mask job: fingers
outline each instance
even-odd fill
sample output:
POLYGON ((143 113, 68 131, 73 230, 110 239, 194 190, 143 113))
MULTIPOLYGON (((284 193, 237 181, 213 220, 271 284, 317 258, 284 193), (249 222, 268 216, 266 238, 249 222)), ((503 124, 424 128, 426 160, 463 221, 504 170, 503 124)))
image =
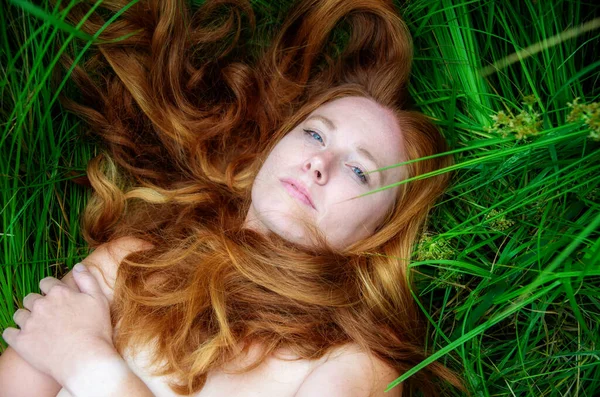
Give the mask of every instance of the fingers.
POLYGON ((15 345, 16 339, 20 332, 20 331, 15 328, 9 327, 3 331, 2 336, 6 343, 13 347, 14 349, 15 345))
POLYGON ((53 277, 45 277, 45 278, 41 280, 39 284, 41 290, 44 294, 48 294, 51 288, 57 285, 61 285, 67 287, 67 285, 63 282, 53 277))
POLYGON ((23 309, 19 309, 14 313, 13 318, 14 322, 22 329, 27 321, 31 315, 30 311, 23 309))
MULTIPOLYGON (((55 286, 60 285, 64 286, 68 288, 65 283, 55 278, 51 277, 46 277, 40 281, 39 285, 42 292, 47 295, 51 289, 55 286)), ((29 312, 33 311, 34 307, 34 303, 38 300, 43 298, 42 294, 34 293, 30 293, 24 297, 23 301, 23 305, 29 312)), ((19 312, 17 311, 15 315, 19 312)))
POLYGON ((42 299, 43 297, 42 295, 35 293, 29 293, 23 300, 23 306, 30 311, 32 311, 34 302, 39 299, 42 299))

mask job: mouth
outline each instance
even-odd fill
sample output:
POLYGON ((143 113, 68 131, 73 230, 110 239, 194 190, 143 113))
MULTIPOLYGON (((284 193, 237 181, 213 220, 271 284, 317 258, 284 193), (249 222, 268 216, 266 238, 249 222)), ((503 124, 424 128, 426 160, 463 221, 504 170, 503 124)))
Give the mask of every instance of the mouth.
POLYGON ((316 208, 313 203, 309 195, 305 193, 305 189, 296 181, 291 179, 281 179, 281 181, 288 194, 304 204, 316 210, 316 208))

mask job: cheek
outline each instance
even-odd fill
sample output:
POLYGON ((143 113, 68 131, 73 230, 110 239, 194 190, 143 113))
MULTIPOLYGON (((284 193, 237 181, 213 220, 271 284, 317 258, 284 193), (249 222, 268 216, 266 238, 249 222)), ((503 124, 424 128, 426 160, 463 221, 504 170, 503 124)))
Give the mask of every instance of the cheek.
POLYGON ((372 233, 383 218, 388 208, 388 202, 387 198, 369 199, 369 196, 352 200, 342 201, 360 194, 353 190, 352 194, 342 196, 329 202, 329 209, 320 221, 320 227, 339 236, 351 236, 357 234, 361 235, 372 233))
POLYGON ((292 155, 297 154, 299 146, 303 143, 297 141, 294 137, 288 134, 273 148, 266 161, 280 161, 287 158, 292 155))
MULTIPOLYGON (((343 239, 356 233, 357 230, 364 224, 365 218, 361 207, 357 206, 356 200, 341 202, 338 202, 342 200, 334 200, 334 202, 330 202, 328 210, 319 221, 319 227, 331 238, 335 237, 343 239)), ((348 196, 343 197, 347 198, 348 196)))
POLYGON ((320 230, 326 235, 330 244, 339 248, 343 248, 348 246, 371 235, 374 231, 367 226, 361 216, 355 211, 349 215, 347 212, 339 212, 331 215, 328 219, 324 219, 322 224, 319 225, 320 230))
POLYGON ((286 154, 287 150, 286 146, 281 144, 281 143, 275 147, 269 154, 262 165, 258 173, 256 178, 255 183, 263 183, 278 172, 281 173, 281 169, 285 167, 286 159, 286 154))

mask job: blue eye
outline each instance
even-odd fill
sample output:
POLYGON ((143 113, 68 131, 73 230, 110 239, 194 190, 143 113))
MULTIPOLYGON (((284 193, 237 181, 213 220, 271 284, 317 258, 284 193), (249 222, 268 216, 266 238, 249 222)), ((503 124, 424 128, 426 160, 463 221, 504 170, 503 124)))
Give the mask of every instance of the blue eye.
POLYGON ((367 177, 360 168, 356 167, 352 167, 354 170, 358 170, 359 172, 357 173, 356 171, 355 174, 361 179, 362 183, 366 184, 368 181, 367 177))
POLYGON ((321 136, 317 133, 313 131, 304 129, 305 132, 313 137, 313 139, 317 140, 321 143, 323 143, 323 140, 321 136))

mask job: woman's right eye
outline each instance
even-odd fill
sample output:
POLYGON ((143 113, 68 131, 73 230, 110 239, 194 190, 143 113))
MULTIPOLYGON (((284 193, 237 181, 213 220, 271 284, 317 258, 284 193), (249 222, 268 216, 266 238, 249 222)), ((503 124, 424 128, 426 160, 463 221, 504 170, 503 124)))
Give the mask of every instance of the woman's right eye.
POLYGON ((304 129, 305 133, 311 136, 312 136, 312 138, 320 142, 320 143, 324 143, 322 137, 317 132, 310 130, 304 129))

